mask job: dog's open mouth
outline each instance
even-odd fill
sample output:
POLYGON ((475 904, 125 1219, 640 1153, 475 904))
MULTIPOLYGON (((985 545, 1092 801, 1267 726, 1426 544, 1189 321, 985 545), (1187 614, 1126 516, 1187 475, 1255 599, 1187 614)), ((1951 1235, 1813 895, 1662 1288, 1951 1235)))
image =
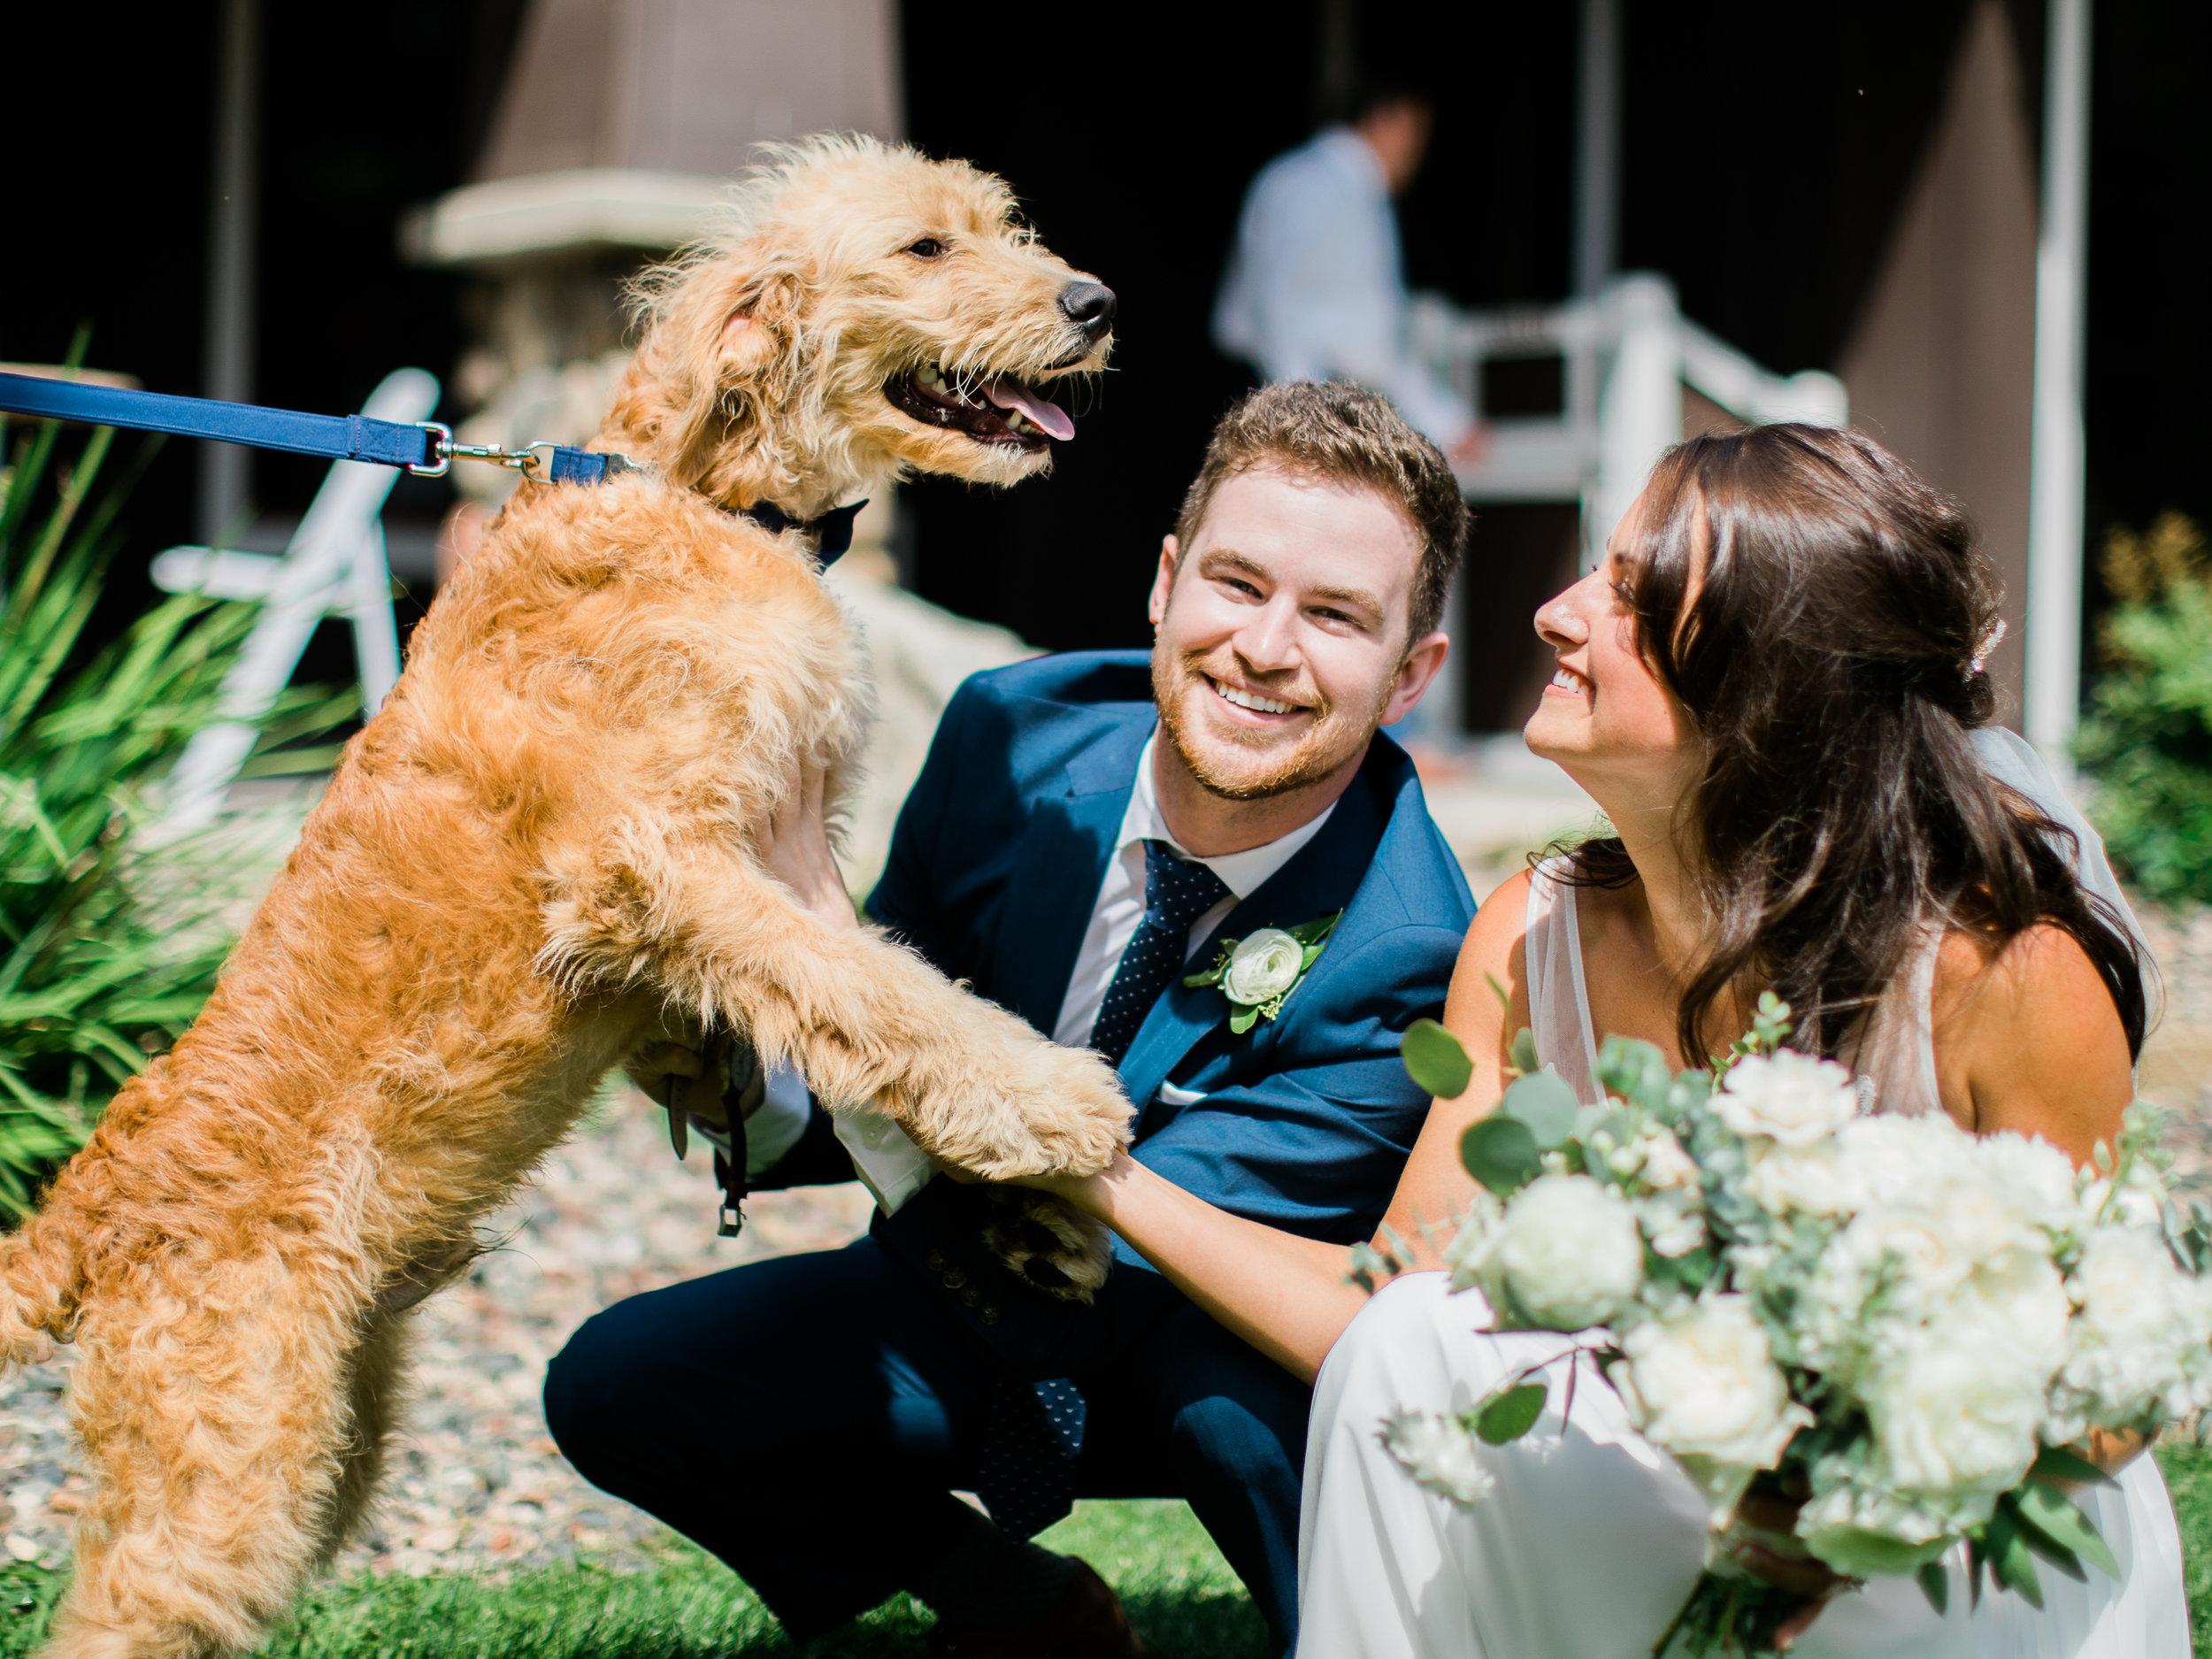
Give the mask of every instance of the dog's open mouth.
POLYGON ((984 378, 947 375, 934 364, 892 380, 884 389, 887 399, 908 416, 925 424, 960 431, 977 442, 1041 450, 1053 440, 1068 440, 1075 434, 1074 424, 1065 411, 1033 388, 1013 375, 1002 374, 984 378))

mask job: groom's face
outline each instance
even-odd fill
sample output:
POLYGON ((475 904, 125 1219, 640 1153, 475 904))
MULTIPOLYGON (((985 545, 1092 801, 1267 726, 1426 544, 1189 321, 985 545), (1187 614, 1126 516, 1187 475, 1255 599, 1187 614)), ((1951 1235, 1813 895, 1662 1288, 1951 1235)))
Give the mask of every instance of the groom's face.
POLYGON ((1441 633, 1409 641, 1409 608, 1421 548, 1413 525, 1394 503, 1371 488, 1252 470, 1220 485, 1187 549, 1167 537, 1149 610, 1156 630, 1152 679, 1163 729, 1191 772, 1206 789, 1225 799, 1260 799, 1321 782, 1360 758, 1379 724, 1399 718, 1413 706, 1443 660, 1448 643, 1441 633))

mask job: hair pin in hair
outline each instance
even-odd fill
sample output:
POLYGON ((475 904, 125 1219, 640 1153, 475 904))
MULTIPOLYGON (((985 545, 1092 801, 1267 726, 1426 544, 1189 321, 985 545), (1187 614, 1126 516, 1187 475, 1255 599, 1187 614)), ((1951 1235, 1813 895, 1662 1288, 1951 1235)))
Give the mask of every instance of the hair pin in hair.
POLYGON ((2008 629, 2008 622, 2001 618, 1994 620, 1984 634, 1971 657, 1964 677, 1969 680, 1985 672, 1987 660, 2005 636, 2008 629))

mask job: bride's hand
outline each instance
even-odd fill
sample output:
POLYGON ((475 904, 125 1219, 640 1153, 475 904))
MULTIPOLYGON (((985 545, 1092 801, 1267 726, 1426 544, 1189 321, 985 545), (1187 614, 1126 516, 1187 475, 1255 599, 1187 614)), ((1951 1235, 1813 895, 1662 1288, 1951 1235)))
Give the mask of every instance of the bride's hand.
POLYGON ((801 905, 827 926, 842 931, 858 928, 857 915, 829 845, 823 808, 825 770, 806 761, 795 760, 782 801, 763 831, 760 848, 763 863, 769 873, 790 889, 801 905))
POLYGON ((1747 1494, 1738 1504, 1730 1553, 1737 1563, 1755 1578, 1798 1598, 1798 1604, 1775 1630, 1777 1647, 1785 1652, 1809 1628, 1827 1604, 1854 1583, 1806 1551, 1795 1536, 1795 1525, 1803 1501, 1756 1491, 1747 1494))

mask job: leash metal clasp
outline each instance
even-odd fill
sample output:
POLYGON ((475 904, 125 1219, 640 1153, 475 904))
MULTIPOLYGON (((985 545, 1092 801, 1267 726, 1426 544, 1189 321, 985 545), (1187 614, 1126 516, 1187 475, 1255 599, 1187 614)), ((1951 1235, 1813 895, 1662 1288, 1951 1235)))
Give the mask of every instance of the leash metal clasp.
POLYGON ((426 421, 413 423, 432 434, 434 464, 411 465, 404 470, 417 476, 439 477, 446 475, 454 459, 480 460, 511 468, 536 482, 550 481, 553 452, 559 447, 551 441, 540 441, 513 451, 495 446, 455 443, 451 428, 441 423, 426 421))

